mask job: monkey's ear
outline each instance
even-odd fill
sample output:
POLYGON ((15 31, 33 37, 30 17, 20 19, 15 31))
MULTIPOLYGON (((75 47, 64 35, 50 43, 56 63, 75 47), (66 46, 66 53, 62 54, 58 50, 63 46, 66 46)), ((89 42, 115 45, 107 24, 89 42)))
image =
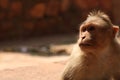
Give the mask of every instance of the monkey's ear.
POLYGON ((119 26, 113 25, 113 32, 114 36, 118 33, 119 29, 119 26))

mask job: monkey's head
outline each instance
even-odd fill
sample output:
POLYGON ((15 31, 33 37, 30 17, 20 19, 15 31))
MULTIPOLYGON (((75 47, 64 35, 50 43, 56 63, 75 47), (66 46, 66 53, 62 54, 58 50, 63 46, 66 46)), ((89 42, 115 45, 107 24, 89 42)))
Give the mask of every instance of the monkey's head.
POLYGON ((100 11, 93 11, 95 12, 91 12, 88 16, 86 20, 84 21, 80 27, 80 30, 78 43, 81 49, 85 51, 92 51, 96 50, 97 51, 98 49, 102 49, 100 50, 104 49, 104 48, 109 46, 114 40, 117 32, 119 28, 116 26, 115 28, 114 26, 111 22, 110 18, 104 13, 100 11))

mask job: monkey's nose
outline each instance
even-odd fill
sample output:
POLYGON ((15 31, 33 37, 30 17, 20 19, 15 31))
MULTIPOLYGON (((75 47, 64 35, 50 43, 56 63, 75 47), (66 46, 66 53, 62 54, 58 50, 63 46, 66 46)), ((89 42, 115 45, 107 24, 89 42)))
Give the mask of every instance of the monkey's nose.
POLYGON ((83 39, 81 40, 85 39, 85 36, 80 37, 83 39))

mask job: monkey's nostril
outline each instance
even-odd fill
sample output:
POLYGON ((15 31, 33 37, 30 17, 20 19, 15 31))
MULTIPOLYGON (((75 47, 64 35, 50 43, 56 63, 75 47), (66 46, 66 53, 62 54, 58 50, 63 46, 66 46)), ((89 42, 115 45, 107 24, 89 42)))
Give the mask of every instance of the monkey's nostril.
POLYGON ((82 39, 85 39, 85 36, 83 36, 82 39))

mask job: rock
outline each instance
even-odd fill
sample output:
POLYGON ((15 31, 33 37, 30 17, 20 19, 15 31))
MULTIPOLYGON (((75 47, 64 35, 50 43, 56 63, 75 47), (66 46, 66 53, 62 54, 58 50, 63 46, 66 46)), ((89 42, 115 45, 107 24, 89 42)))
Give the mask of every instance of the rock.
POLYGON ((46 7, 46 15, 49 16, 58 16, 58 15, 60 11, 60 6, 61 2, 60 4, 59 0, 50 0, 46 5, 47 9, 46 7))
POLYGON ((44 3, 39 3, 35 5, 30 11, 30 15, 34 18, 43 18, 44 16, 46 7, 44 3))
POLYGON ((62 45, 51 45, 50 48, 50 52, 54 54, 52 55, 59 55, 57 54, 61 55, 59 54, 65 54, 69 55, 71 53, 72 49, 72 48, 74 44, 69 44, 65 45, 66 44, 62 45))
POLYGON ((62 0, 61 5, 61 12, 63 13, 67 11, 69 9, 70 5, 70 0, 62 0))
POLYGON ((0 7, 4 9, 7 9, 8 8, 9 0, 0 0, 0 7))

